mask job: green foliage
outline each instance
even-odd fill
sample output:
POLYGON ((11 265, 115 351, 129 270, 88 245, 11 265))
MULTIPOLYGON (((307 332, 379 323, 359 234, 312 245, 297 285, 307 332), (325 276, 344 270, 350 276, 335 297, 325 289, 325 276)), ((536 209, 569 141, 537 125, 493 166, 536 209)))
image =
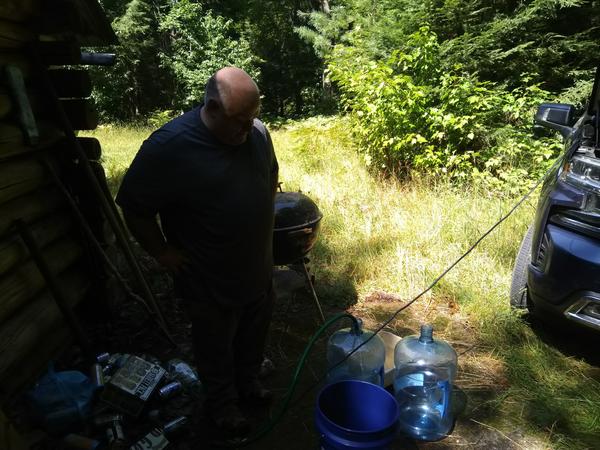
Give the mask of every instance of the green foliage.
POLYGON ((572 104, 580 110, 583 110, 587 103, 592 89, 594 77, 594 69, 590 70, 581 70, 573 71, 576 80, 573 85, 563 90, 560 95, 560 103, 572 104))
POLYGON ((525 185, 524 180, 537 178, 545 170, 560 148, 553 140, 537 141, 530 137, 531 118, 535 107, 541 102, 550 98, 550 94, 524 80, 523 87, 512 90, 506 90, 489 82, 481 82, 458 66, 444 70, 436 36, 426 26, 408 38, 404 50, 394 51, 390 57, 381 61, 370 60, 355 47, 337 45, 332 54, 330 66, 331 76, 340 87, 342 102, 355 120, 355 132, 360 141, 360 147, 368 164, 390 173, 406 175, 412 167, 422 173, 445 175, 456 180, 479 180, 495 186, 507 183, 517 189, 525 185))
POLYGON ((159 128, 166 123, 179 115, 176 111, 170 110, 157 110, 148 115, 146 119, 146 124, 150 127, 154 129, 159 128))
POLYGON ((426 16, 435 11, 432 29, 439 33, 443 41, 443 52, 449 64, 460 63, 471 73, 477 72, 484 79, 502 82, 514 87, 520 84, 519 73, 526 72, 536 74, 535 82, 543 82, 546 88, 557 91, 569 86, 577 79, 578 70, 594 67, 600 47, 597 38, 597 28, 600 23, 600 8, 597 2, 590 0, 532 0, 521 2, 506 2, 494 3, 482 0, 474 1, 456 0, 447 10, 438 5, 427 3, 423 12, 426 16), (460 14, 462 20, 456 20, 455 14, 460 14))
POLYGON ((513 88, 521 86, 521 73, 532 73, 532 82, 543 84, 544 88, 556 92, 569 88, 580 80, 582 72, 596 67, 600 44, 597 35, 600 24, 600 3, 594 0, 505 0, 492 2, 488 0, 386 0, 375 2, 368 0, 342 0, 335 3, 329 16, 312 11, 301 34, 327 57, 327 43, 343 43, 357 47, 372 60, 387 59, 395 49, 404 49, 407 36, 417 31, 423 23, 428 23, 439 39, 443 67, 450 69, 458 64, 470 74, 478 74, 479 79, 497 82, 513 88))
POLYGON ((158 5, 151 1, 143 0, 131 0, 126 5, 122 14, 113 21, 112 26, 121 44, 114 50, 117 54, 117 61, 114 67, 98 67, 91 70, 94 83, 94 98, 103 119, 123 121, 139 120, 159 105, 163 105, 166 101, 167 95, 165 87, 167 83, 165 71, 161 68, 158 53, 163 44, 157 30, 160 19, 158 5))
POLYGON ((155 109, 183 110, 202 101, 205 82, 215 71, 224 66, 233 65, 243 68, 258 81, 263 96, 263 112, 268 115, 299 115, 318 110, 323 103, 321 80, 324 64, 311 47, 293 29, 300 24, 298 10, 309 10, 316 6, 314 2, 303 0, 284 2, 273 0, 227 1, 207 0, 103 0, 103 5, 121 42, 114 50, 118 57, 116 67, 93 68, 96 101, 104 121, 144 121, 155 109))
POLYGON ((244 68, 257 78, 263 97, 263 113, 269 117, 290 117, 322 111, 338 100, 354 118, 362 152, 370 166, 391 173, 407 174, 413 171, 446 176, 456 180, 477 180, 492 186, 524 186, 523 180, 539 176, 559 149, 556 140, 534 140, 530 135, 532 111, 541 101, 558 100, 584 107, 600 45, 596 37, 600 25, 599 2, 591 0, 422 0, 329 0, 330 10, 317 0, 296 0, 285 2, 274 0, 102 0, 121 42, 116 67, 95 69, 95 98, 104 119, 161 122, 165 117, 155 111, 180 111, 200 102, 206 79, 221 66, 233 64, 244 68), (429 29, 420 29, 422 23, 429 23, 429 29))
POLYGON ((323 61, 315 53, 312 47, 302 39, 294 30, 300 23, 298 9, 315 6, 305 0, 286 1, 274 0, 254 0, 241 3, 246 4, 246 12, 244 32, 251 43, 253 51, 261 60, 260 67, 261 74, 259 84, 264 95, 262 104, 266 113, 272 115, 297 117, 318 110, 322 94, 321 78, 324 67, 323 61))
POLYGON ((237 35, 234 29, 233 22, 204 9, 201 4, 190 0, 180 0, 175 3, 161 21, 159 30, 168 36, 170 44, 167 50, 160 54, 163 65, 172 73, 175 86, 174 106, 180 109, 186 109, 201 101, 204 91, 204 87, 209 77, 220 68, 226 66, 236 66, 246 70, 252 77, 258 77, 257 59, 252 53, 248 42, 244 37, 237 35))
POLYGON ((321 57, 326 57, 331 53, 332 47, 344 37, 344 30, 347 30, 353 22, 354 18, 345 7, 333 7, 330 13, 326 14, 320 11, 301 12, 300 17, 305 23, 295 28, 300 37, 312 45, 316 53, 321 57))

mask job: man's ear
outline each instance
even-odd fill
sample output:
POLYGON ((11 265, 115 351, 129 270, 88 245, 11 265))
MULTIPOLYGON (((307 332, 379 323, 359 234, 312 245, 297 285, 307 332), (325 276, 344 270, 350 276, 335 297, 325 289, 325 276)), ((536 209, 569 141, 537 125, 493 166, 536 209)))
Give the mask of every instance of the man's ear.
POLYGON ((221 107, 220 103, 217 100, 213 99, 209 99, 205 106, 206 112, 212 117, 213 117, 220 111, 221 107))

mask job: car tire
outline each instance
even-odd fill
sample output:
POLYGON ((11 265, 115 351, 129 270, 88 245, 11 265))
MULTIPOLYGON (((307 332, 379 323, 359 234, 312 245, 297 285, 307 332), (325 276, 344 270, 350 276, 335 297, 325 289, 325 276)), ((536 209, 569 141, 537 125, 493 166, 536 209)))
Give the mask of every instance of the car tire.
POLYGON ((510 304, 513 308, 520 309, 527 309, 531 306, 528 297, 527 278, 528 266, 531 260, 531 252, 532 244, 533 228, 531 225, 524 236, 517 254, 514 265, 510 290, 510 304))

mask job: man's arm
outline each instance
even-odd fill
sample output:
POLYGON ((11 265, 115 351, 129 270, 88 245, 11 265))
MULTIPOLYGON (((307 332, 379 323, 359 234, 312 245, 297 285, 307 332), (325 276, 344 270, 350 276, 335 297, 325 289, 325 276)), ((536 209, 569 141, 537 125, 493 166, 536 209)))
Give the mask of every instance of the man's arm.
POLYGON ((155 217, 141 216, 129 210, 123 209, 123 214, 126 223, 130 231, 142 247, 162 265, 175 274, 186 270, 186 265, 189 261, 182 252, 167 243, 164 237, 155 217))
POLYGON ((274 148, 270 134, 264 125, 263 125, 266 138, 267 138, 267 144, 271 154, 271 181, 272 185, 271 186, 274 197, 279 187, 279 167, 277 158, 275 154, 274 148))

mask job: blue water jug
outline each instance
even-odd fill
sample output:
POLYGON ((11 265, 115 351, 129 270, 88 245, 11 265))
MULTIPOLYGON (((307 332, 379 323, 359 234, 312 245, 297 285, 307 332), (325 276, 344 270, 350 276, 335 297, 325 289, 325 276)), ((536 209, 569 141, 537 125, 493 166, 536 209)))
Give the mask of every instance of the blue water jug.
POLYGON ((433 329, 431 325, 422 325, 420 336, 410 336, 403 339, 396 345, 394 354, 395 366, 394 393, 399 406, 399 428, 405 434, 415 439, 429 441, 435 441, 447 436, 452 427, 454 418, 451 409, 451 400, 452 384, 456 376, 457 360, 457 354, 451 346, 442 340, 433 340, 433 329))
POLYGON ((372 332, 362 328, 362 321, 358 318, 352 327, 339 330, 330 337, 327 347, 327 358, 328 366, 327 383, 343 380, 360 380, 383 386, 384 377, 385 347, 383 340, 372 332), (363 343, 362 347, 345 360, 347 355, 363 343))

